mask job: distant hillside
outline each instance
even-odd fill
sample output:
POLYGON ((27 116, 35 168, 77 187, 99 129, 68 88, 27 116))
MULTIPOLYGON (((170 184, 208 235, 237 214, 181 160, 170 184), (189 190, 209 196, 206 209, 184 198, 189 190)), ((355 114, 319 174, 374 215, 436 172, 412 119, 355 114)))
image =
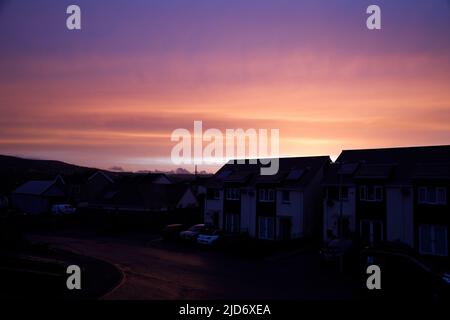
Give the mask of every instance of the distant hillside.
MULTIPOLYGON (((60 161, 50 160, 42 160, 28 159, 11 156, 0 155, 0 194, 9 194, 19 186, 29 180, 46 180, 53 179, 60 174, 64 175, 81 174, 98 171, 100 169, 78 166, 60 161)), ((196 176, 181 168, 174 171, 166 172, 161 172, 167 174, 175 182, 191 182, 198 178, 203 179, 208 178, 210 175, 203 172, 196 176)), ((100 170, 108 173, 109 176, 114 177, 143 173, 149 173, 153 171, 144 171, 135 173, 129 172, 115 172, 104 170, 100 170)))
POLYGON ((67 174, 76 173, 81 171, 92 170, 96 170, 91 168, 83 167, 59 161, 49 160, 42 160, 26 159, 17 157, 0 155, 0 173, 13 171, 16 172, 40 172, 48 174, 60 174, 58 173, 67 174))
POLYGON ((0 155, 0 193, 8 193, 10 192, 23 183, 28 180, 53 179, 59 174, 71 174, 80 173, 88 171, 96 171, 97 169, 78 166, 59 161, 49 160, 42 160, 26 159, 17 157, 0 155))

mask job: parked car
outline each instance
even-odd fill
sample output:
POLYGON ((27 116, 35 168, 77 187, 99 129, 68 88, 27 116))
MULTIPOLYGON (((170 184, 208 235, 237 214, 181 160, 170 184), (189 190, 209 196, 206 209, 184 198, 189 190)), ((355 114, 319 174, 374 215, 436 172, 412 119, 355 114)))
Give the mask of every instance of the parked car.
POLYGON ((181 231, 185 230, 185 226, 182 224, 172 224, 165 226, 164 229, 163 228, 161 235, 164 240, 175 240, 179 238, 180 234, 181 231))
POLYGON ((76 212, 76 210, 72 205, 68 204, 58 204, 52 206, 52 211, 51 209, 52 214, 58 215, 65 214, 72 214, 76 212))
POLYGON ((210 227, 204 224, 198 224, 193 226, 187 230, 180 232, 179 237, 180 235, 180 239, 185 240, 192 241, 196 241, 199 235, 206 232, 210 229, 210 227))
POLYGON ((367 248, 361 251, 360 258, 361 289, 363 290, 365 296, 386 299, 398 299, 399 297, 403 299, 442 301, 448 300, 450 289, 450 282, 445 273, 444 274, 437 272, 409 252, 403 252, 399 250, 391 250, 384 248, 367 248), (381 282, 382 290, 368 290, 366 286, 367 275, 366 270, 369 265, 376 265, 380 267, 381 275, 381 282))
POLYGON ((198 235, 197 239, 197 243, 204 245, 213 246, 214 246, 218 245, 220 241, 221 241, 223 236, 223 232, 219 230, 216 230, 212 229, 208 232, 206 232, 198 235))

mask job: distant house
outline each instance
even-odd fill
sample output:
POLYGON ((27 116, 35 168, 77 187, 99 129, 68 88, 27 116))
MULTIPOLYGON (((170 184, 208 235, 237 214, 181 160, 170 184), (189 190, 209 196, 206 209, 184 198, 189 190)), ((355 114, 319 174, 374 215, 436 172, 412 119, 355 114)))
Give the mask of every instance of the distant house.
POLYGON ((62 174, 57 177, 61 178, 64 183, 64 190, 66 194, 67 198, 67 202, 76 205, 83 201, 87 201, 87 181, 94 173, 90 170, 86 171, 69 174, 62 174))
POLYGON ((91 203, 91 207, 108 211, 123 212, 164 212, 179 209, 191 208, 198 206, 197 200, 190 186, 182 184, 174 184, 163 174, 131 174, 123 177, 110 186, 104 191, 103 196, 96 201, 91 203))
POLYGON ((97 199, 104 191, 107 187, 114 183, 113 178, 107 173, 102 171, 86 170, 68 174, 61 174, 57 176, 64 184, 64 191, 67 197, 67 202, 76 206, 86 206, 88 202, 97 199))
POLYGON ((85 183, 84 188, 82 188, 83 194, 84 192, 83 200, 87 202, 94 201, 101 197, 105 190, 109 187, 114 184, 114 180, 106 173, 101 171, 97 171, 97 172, 93 174, 89 177, 85 183))
POLYGON ((144 180, 148 182, 153 184, 166 185, 173 184, 173 183, 169 177, 166 174, 162 173, 148 173, 146 174, 145 175, 144 180))
POLYGON ((204 221, 230 233, 247 232, 251 237, 263 240, 286 240, 296 238, 311 237, 319 231, 321 218, 320 202, 321 192, 321 182, 324 172, 331 161, 328 156, 315 157, 281 158, 279 164, 279 170, 277 174, 272 176, 260 176, 260 165, 250 164, 247 159, 246 164, 230 163, 223 166, 206 184, 207 190, 204 213, 204 221))
POLYGON ((450 146, 437 146, 435 147, 423 147, 351 150, 343 151, 324 179, 324 240, 327 241, 336 237, 351 238, 363 245, 373 245, 385 241, 403 242, 423 254, 442 256, 448 256, 449 241, 450 211, 448 196, 450 188, 450 146))
POLYGON ((13 207, 27 214, 40 214, 48 212, 51 210, 51 205, 60 202, 64 202, 66 199, 66 195, 64 191, 64 181, 60 178, 49 181, 45 180, 35 181, 28 181, 15 190, 12 195, 12 201, 13 207))
POLYGON ((205 185, 212 176, 212 174, 174 174, 169 176, 170 180, 177 184, 182 184, 190 186, 190 187, 195 195, 198 203, 198 207, 200 216, 203 217, 204 215, 204 211, 206 195, 206 189, 205 185))

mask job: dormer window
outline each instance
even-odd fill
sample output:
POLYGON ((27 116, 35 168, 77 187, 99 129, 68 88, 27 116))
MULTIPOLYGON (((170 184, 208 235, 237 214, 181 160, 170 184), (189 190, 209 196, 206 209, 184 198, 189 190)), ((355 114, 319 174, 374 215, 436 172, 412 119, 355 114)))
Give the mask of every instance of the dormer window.
POLYGON ((287 181, 292 181, 299 180, 303 175, 304 174, 304 170, 302 169, 292 169, 289 173, 287 177, 286 178, 287 181))

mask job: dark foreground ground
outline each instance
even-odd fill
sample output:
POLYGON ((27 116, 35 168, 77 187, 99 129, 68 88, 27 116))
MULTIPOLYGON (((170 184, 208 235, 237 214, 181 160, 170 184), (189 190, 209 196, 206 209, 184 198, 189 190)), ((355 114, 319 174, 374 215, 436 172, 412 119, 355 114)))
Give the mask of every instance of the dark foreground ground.
MULTIPOLYGON (((318 254, 312 249, 302 249, 286 254, 269 256, 263 259, 256 259, 237 256, 227 253, 202 248, 185 246, 175 243, 166 243, 154 237, 109 237, 31 235, 27 238, 36 243, 45 243, 52 247, 66 250, 108 262, 122 271, 124 277, 120 284, 102 298, 109 299, 291 299, 321 300, 326 299, 351 299, 357 296, 357 282, 339 273, 332 268, 321 268, 318 254)), ((90 261, 79 261, 83 265, 90 261)))
POLYGON ((80 299, 99 299, 120 284, 123 278, 123 273, 115 266, 107 262, 88 256, 81 255, 76 253, 45 245, 28 244, 19 248, 0 250, 0 298, 5 299, 52 299, 61 299, 65 300, 80 299), (69 275, 66 270, 72 265, 78 265, 81 269, 81 290, 68 290, 66 282, 69 275))

